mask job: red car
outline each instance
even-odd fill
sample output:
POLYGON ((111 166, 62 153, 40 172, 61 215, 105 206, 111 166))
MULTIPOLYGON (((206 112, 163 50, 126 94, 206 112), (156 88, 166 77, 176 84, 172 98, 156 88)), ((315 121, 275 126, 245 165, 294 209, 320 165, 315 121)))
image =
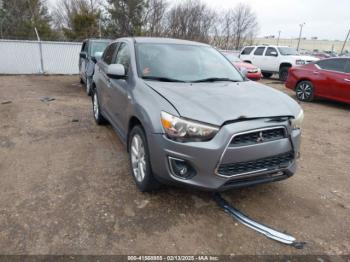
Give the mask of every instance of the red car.
POLYGON ((310 102, 317 97, 321 97, 348 103, 350 103, 350 58, 329 58, 305 65, 293 67, 289 69, 288 79, 285 84, 287 88, 295 90, 297 98, 302 101, 310 102))
POLYGON ((222 53, 227 59, 233 63, 236 68, 241 71, 245 69, 246 71, 247 69, 247 75, 245 76, 251 80, 257 81, 261 79, 262 77, 261 69, 249 63, 244 62, 232 53, 226 51, 222 51, 222 53))

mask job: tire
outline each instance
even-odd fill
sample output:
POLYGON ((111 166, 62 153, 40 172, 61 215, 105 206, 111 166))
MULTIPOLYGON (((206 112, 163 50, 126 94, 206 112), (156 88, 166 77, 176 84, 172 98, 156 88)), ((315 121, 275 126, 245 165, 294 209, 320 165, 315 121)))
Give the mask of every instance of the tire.
POLYGON ((84 85, 84 82, 82 78, 80 76, 80 84, 84 85))
POLYGON ((142 192, 147 192, 155 190, 160 187, 160 183, 153 177, 151 166, 149 154, 149 150, 145 133, 142 127, 137 125, 131 131, 129 135, 128 148, 131 173, 138 188, 142 192))
POLYGON ((107 120, 106 122, 105 118, 102 116, 99 103, 98 96, 97 92, 95 91, 92 96, 92 100, 93 114, 95 121, 98 125, 101 125, 106 124, 107 120))
POLYGON ((91 96, 92 94, 92 82, 90 78, 91 77, 87 77, 86 82, 86 92, 88 96, 91 96))
POLYGON ((291 67, 285 66, 283 67, 281 67, 279 71, 279 80, 284 82, 287 81, 288 75, 288 69, 291 67))
POLYGON ((266 73, 262 72, 263 77, 265 78, 269 78, 274 74, 270 73, 266 73))
POLYGON ((300 81, 297 85, 295 89, 297 99, 304 102, 309 102, 313 101, 314 97, 314 89, 313 84, 309 81, 300 81))

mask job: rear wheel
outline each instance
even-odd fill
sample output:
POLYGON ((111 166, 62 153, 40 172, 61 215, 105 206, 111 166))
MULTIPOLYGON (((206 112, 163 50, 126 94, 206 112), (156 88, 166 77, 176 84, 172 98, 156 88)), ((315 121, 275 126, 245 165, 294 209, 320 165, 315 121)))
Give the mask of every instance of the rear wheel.
POLYGON ((310 102, 314 99, 314 91, 313 84, 309 81, 302 81, 298 83, 295 89, 296 95, 299 101, 310 102))
POLYGON ((286 66, 284 66, 280 68, 279 75, 279 80, 285 82, 287 80, 288 76, 288 71, 290 67, 286 66))
POLYGON ((146 192, 158 189, 160 187, 160 183, 155 179, 152 173, 150 161, 149 152, 147 141, 144 131, 142 127, 137 125, 131 131, 129 137, 128 147, 130 164, 132 175, 138 188, 142 192, 146 192))
POLYGON ((265 72, 262 73, 264 78, 269 78, 274 74, 270 73, 263 73, 265 72))
POLYGON ((98 97, 96 90, 95 91, 92 96, 93 113, 95 121, 98 125, 101 125, 106 123, 106 121, 104 117, 103 117, 101 113, 100 108, 98 97))

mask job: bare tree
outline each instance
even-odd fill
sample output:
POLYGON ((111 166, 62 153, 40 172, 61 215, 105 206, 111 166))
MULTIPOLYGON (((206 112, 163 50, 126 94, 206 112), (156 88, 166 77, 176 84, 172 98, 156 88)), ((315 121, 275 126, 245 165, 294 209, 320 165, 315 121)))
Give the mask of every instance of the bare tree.
POLYGON ((167 17, 168 35, 172 37, 192 40, 204 42, 210 42, 210 34, 212 27, 214 24, 216 15, 214 11, 210 10, 206 5, 198 0, 188 0, 173 7, 168 13, 167 17))
POLYGON ((166 14, 168 7, 168 3, 164 0, 149 0, 147 4, 147 10, 144 17, 143 26, 143 30, 145 35, 154 37, 155 36, 161 36, 165 35, 166 27, 165 22, 166 14))
POLYGON ((241 48, 248 39, 253 37, 257 32, 258 28, 257 18, 255 14, 249 6, 241 3, 237 5, 233 11, 234 13, 234 25, 233 29, 234 43, 234 48, 237 49, 241 48))

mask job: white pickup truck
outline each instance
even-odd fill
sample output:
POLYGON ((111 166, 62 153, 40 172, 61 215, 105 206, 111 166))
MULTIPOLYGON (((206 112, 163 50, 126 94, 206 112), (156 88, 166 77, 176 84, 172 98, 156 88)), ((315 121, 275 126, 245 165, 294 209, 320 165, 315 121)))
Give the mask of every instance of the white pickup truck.
POLYGON ((261 69, 263 76, 267 78, 272 76, 272 74, 277 73, 279 74, 279 79, 282 81, 286 81, 288 76, 288 69, 293 66, 299 65, 303 65, 319 59, 311 56, 303 56, 298 54, 297 50, 286 46, 260 45, 262 46, 248 46, 243 48, 239 55, 240 59, 246 62, 253 64, 261 69))

